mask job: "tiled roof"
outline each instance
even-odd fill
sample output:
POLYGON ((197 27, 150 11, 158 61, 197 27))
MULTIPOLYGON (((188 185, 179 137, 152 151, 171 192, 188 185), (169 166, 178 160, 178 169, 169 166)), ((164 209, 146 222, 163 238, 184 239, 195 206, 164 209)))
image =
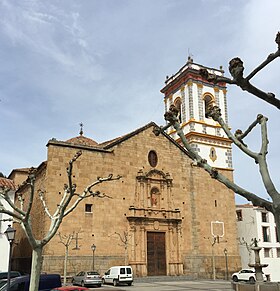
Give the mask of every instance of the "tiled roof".
POLYGON ((9 179, 0 177, 0 189, 2 186, 2 188, 6 187, 12 190, 15 190, 16 189, 15 185, 13 181, 9 179))
POLYGON ((112 143, 118 142, 118 141, 124 137, 125 136, 119 136, 121 137, 117 137, 111 140, 106 141, 99 144, 99 146, 103 148, 104 146, 104 148, 112 143))
POLYGON ((99 145, 98 144, 97 142, 93 140, 82 135, 75 137, 68 140, 65 142, 77 145, 95 146, 99 145))
MULTIPOLYGON (((100 143, 98 143, 91 139, 83 136, 81 133, 80 136, 79 136, 72 138, 66 141, 59 141, 54 138, 50 140, 49 141, 47 145, 47 146, 51 145, 76 148, 91 150, 95 151, 110 152, 111 152, 115 146, 130 138, 147 129, 151 127, 158 127, 156 123, 152 122, 151 122, 129 133, 113 139, 111 140, 100 143)), ((189 155, 187 151, 179 144, 174 140, 166 133, 163 131, 160 133, 164 136, 171 142, 186 154, 189 155)))

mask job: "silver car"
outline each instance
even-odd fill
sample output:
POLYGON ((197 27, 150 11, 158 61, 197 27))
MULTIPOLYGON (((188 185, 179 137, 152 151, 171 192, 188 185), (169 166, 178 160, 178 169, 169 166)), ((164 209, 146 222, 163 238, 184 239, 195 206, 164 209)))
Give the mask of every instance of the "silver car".
POLYGON ((72 284, 75 285, 79 285, 83 286, 90 285, 94 285, 100 287, 101 287, 102 283, 102 279, 99 273, 95 271, 81 271, 76 275, 72 277, 72 284))

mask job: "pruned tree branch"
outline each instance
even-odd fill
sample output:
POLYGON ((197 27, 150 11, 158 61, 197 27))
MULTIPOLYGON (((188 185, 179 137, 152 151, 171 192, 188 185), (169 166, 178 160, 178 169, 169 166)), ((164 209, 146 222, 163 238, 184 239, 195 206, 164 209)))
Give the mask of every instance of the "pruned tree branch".
MULTIPOLYGON (((173 104, 169 111, 165 113, 165 118, 168 123, 168 126, 173 126, 181 140, 191 159, 194 160, 194 165, 202 168, 209 173, 210 176, 223 184, 228 188, 250 201, 255 205, 266 208, 269 211, 273 211, 273 205, 271 202, 259 197, 259 196, 244 189, 223 175, 215 168, 210 166, 207 162, 207 160, 203 159, 191 146, 188 142, 181 128, 177 118, 178 112, 177 108, 173 104)), ((254 159, 258 160, 259 159, 255 156, 256 154, 250 151, 235 137, 231 134, 230 130, 226 127, 226 134, 230 134, 229 138, 235 141, 238 146, 249 153, 254 159)), ((216 107, 215 110, 212 114, 217 121, 222 121, 219 111, 216 107)), ((224 122, 221 122, 221 126, 226 126, 224 122)), ((159 127, 156 132, 161 130, 159 127)))
POLYGON ((25 218, 23 219, 28 220, 30 215, 30 211, 31 211, 34 199, 34 195, 35 187, 34 182, 35 184, 35 171, 32 171, 29 175, 29 177, 28 177, 30 181, 30 189, 29 202, 27 208, 27 210, 25 214, 25 218))
POLYGON ((276 58, 280 56, 280 32, 278 32, 276 36, 275 41, 278 46, 278 50, 274 53, 269 54, 266 60, 264 61, 249 74, 246 78, 247 82, 248 81, 252 78, 260 71, 271 62, 276 59, 276 58))
POLYGON ((54 218, 53 217, 50 213, 48 207, 44 198, 44 192, 40 190, 38 192, 39 197, 41 201, 45 212, 50 219, 54 218))
POLYGON ((279 109, 280 109, 280 100, 276 98, 274 93, 266 92, 263 91, 251 84, 250 81, 254 76, 270 63, 277 58, 280 57, 280 32, 278 32, 275 41, 278 46, 276 52, 268 55, 267 59, 258 66, 246 77, 243 76, 244 70, 243 61, 238 57, 232 59, 229 63, 229 69, 232 79, 222 76, 218 76, 214 74, 210 74, 206 69, 201 69, 200 74, 203 78, 210 82, 215 83, 224 82, 222 83, 233 84, 239 86, 242 90, 246 91, 263 100, 279 109))
POLYGON ((78 194, 74 192, 71 193, 72 196, 76 196, 77 195, 78 197, 72 206, 71 206, 64 212, 64 216, 65 216, 72 212, 77 206, 80 202, 82 200, 88 197, 93 197, 106 198, 104 197, 113 198, 105 194, 101 194, 99 191, 95 192, 94 193, 91 189, 95 186, 102 183, 102 182, 109 181, 119 180, 122 177, 118 175, 119 176, 114 177, 111 173, 109 176, 105 178, 97 177, 97 180, 85 188, 82 194, 78 194))
MULTIPOLYGON (((12 190, 6 187, 5 187, 1 190, 0 191, 0 195, 8 204, 17 214, 14 214, 14 212, 12 212, 13 214, 12 216, 16 215, 21 216, 25 216, 25 211, 24 213, 23 208, 19 209, 13 202, 10 198, 9 195, 9 191, 12 190)), ((4 207, 3 209, 5 210, 4 207)))
POLYGON ((217 106, 211 106, 207 111, 209 116, 219 123, 228 137, 233 141, 235 145, 247 155, 254 159, 256 164, 258 164, 261 175, 262 180, 268 194, 273 200, 277 199, 279 195, 270 176, 266 159, 268 149, 267 126, 266 124, 268 120, 264 115, 258 114, 256 119, 249 127, 243 135, 241 130, 240 132, 242 133, 233 135, 224 121, 221 115, 220 110, 217 106), (243 139, 258 123, 261 127, 261 147, 259 152, 257 153, 250 150, 247 145, 244 144, 243 139))

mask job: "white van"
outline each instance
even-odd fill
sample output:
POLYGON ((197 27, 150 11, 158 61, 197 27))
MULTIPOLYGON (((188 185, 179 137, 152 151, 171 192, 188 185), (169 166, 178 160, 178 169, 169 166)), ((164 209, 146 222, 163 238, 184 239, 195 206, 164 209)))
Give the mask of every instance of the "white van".
POLYGON ((133 272, 131 266, 114 266, 112 267, 104 273, 104 275, 102 278, 103 284, 110 283, 108 284, 112 284, 115 286, 116 286, 120 283, 124 283, 129 285, 130 286, 132 285, 133 281, 133 272))

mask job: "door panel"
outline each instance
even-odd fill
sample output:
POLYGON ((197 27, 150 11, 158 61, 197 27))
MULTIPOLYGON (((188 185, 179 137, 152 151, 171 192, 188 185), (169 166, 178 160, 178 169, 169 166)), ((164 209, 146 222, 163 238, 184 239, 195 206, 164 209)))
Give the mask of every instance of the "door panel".
POLYGON ((166 275, 166 261, 165 240, 165 233, 161 232, 147 232, 147 264, 148 274, 149 276, 160 275, 166 275))

